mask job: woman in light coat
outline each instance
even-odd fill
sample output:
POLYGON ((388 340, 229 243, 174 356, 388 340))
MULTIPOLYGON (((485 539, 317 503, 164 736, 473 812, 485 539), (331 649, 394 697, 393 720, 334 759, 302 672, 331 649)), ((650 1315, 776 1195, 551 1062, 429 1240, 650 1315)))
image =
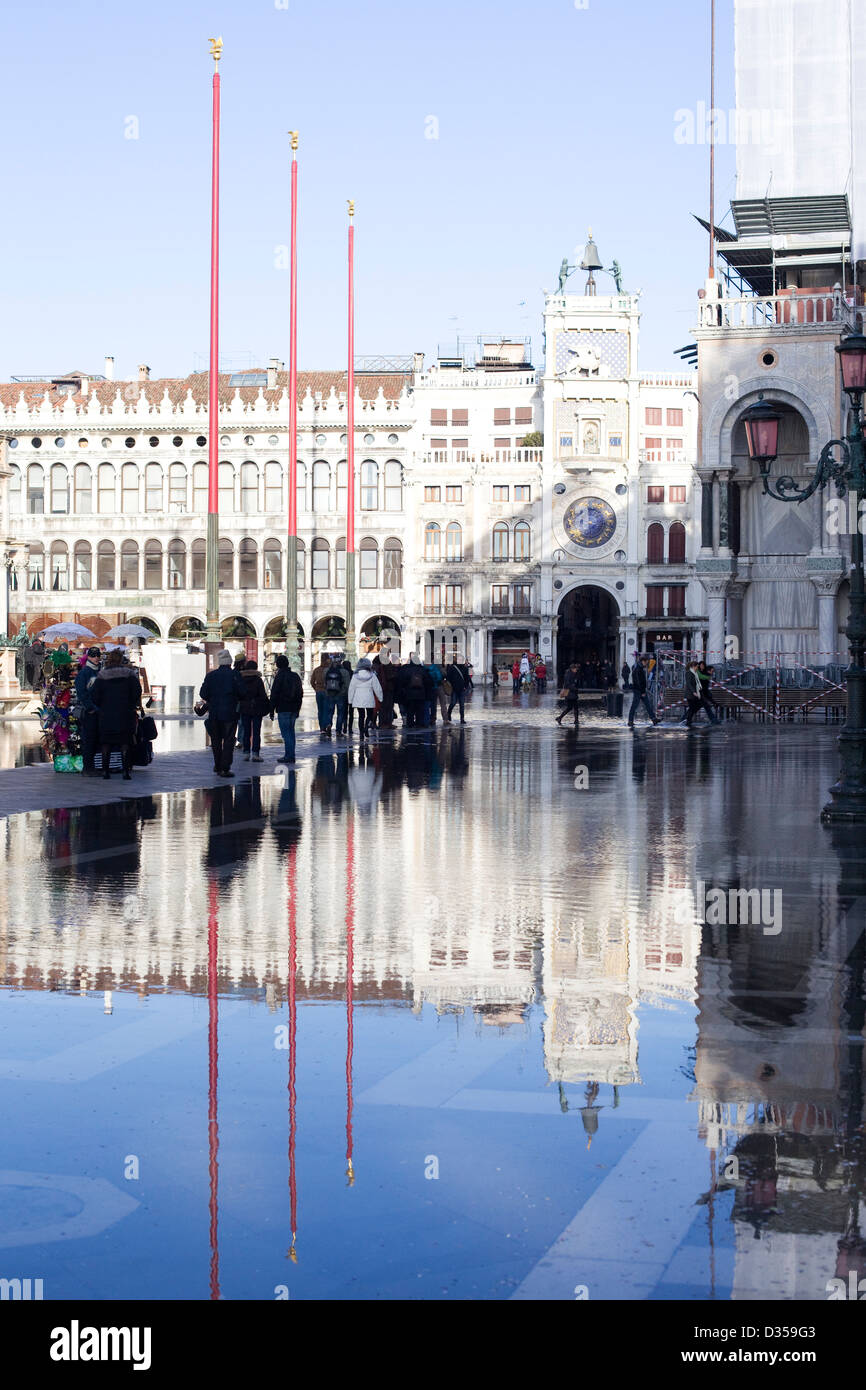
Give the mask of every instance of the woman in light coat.
POLYGON ((373 670, 371 661, 365 657, 360 659, 351 680, 348 695, 349 702, 357 713, 359 737, 365 740, 374 718, 377 698, 381 703, 383 696, 382 685, 373 670))

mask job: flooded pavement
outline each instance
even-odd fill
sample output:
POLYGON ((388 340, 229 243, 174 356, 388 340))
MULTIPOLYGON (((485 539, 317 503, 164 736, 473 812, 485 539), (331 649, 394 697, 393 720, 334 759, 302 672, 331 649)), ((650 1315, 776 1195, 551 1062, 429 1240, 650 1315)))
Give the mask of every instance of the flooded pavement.
POLYGON ((552 727, 550 709, 514 709, 510 698, 470 725, 307 758, 297 770, 206 788, 12 816, 0 823, 0 1094, 6 1121, 0 1141, 0 1276, 42 1278, 45 1299, 475 1299, 828 1300, 828 1284, 863 1261, 864 850, 862 833, 823 830, 816 819, 838 764, 833 730, 741 727, 634 734, 593 720, 578 735, 552 727))

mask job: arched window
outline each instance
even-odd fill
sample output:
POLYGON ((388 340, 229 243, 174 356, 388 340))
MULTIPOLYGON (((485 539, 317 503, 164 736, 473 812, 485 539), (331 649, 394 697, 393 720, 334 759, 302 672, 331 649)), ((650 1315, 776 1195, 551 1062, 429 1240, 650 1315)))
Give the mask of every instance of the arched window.
POLYGON ((493 561, 507 561, 509 557, 509 526, 504 522, 497 522, 493 529, 492 538, 493 544, 492 555, 493 561))
POLYGON ((462 529, 459 523, 452 522, 447 525, 446 532, 446 560, 451 561, 462 561, 463 557, 462 536, 462 529))
POLYGON ((402 488, 402 467, 398 460, 389 460, 385 465, 385 510, 390 511, 401 511, 403 507, 402 488))
POLYGON ((338 515, 342 517, 347 516, 347 479, 348 475, 347 470, 347 462, 344 460, 337 463, 336 474, 337 502, 336 503, 338 515))
POLYGON ((97 574, 96 587, 100 590, 114 590, 116 586, 116 557, 114 543, 108 540, 98 542, 97 553, 97 574))
POLYGON ((276 539, 267 539, 264 544, 264 589, 280 589, 282 584, 281 546, 280 541, 276 539))
POLYGON ((192 542, 191 549, 191 575, 190 588, 195 589, 204 589, 206 585, 206 541, 202 539, 197 539, 192 542))
POLYGON ((314 513, 319 514, 328 512, 330 508, 330 468, 327 462, 318 461, 313 464, 313 492, 312 505, 314 513))
POLYGON ((305 512, 308 506, 307 501, 307 470, 304 464, 298 462, 297 469, 296 491, 297 499, 297 510, 299 514, 305 512))
POLYGON ((187 508, 187 476, 185 464, 176 462, 170 465, 169 472, 169 510, 174 513, 185 513, 187 508))
POLYGON ((402 543, 398 538, 390 537, 385 540, 383 551, 383 572, 382 587, 386 589, 402 589, 402 543))
POLYGON ((136 515, 139 510, 139 474, 137 465, 130 463, 122 466, 121 473, 121 510, 124 515, 136 515))
POLYGON ((686 531, 684 525, 679 522, 674 522, 670 528, 668 538, 668 557, 669 563, 685 563, 686 557, 686 531))
POLYGON ((33 591, 42 591, 44 587, 44 551, 41 544, 30 545, 28 564, 28 590, 33 591))
POLYGON ((163 588, 162 565, 162 559, 163 555, 161 543, 157 540, 148 540, 144 548, 144 589, 159 590, 163 588))
POLYGON ((92 551, 90 543, 85 541, 80 541, 75 544, 74 551, 74 586, 76 590, 90 590, 92 586, 92 551))
POLYGON ((192 511, 200 514, 208 513, 208 471, 206 463, 198 462, 193 465, 192 492, 192 511))
POLYGON ((306 554, 304 542, 298 538, 297 547, 297 586, 299 590, 303 590, 306 585, 306 554))
POLYGON ((258 572, 258 551, 256 542, 250 538, 245 538, 240 541, 239 548, 239 564, 238 587, 242 589, 259 589, 258 572))
POLYGON ((218 507, 221 515, 231 514, 235 511, 234 500, 234 472, 232 464, 227 462, 220 462, 218 466, 218 507))
POLYGON ((339 537, 334 546, 335 564, 334 588, 345 590, 346 584, 346 537, 339 537))
POLYGON ((223 589, 234 589, 234 548, 230 539, 220 538, 218 544, 218 588, 223 589))
POLYGON ((425 526, 424 541, 424 556, 426 562, 441 562, 441 528, 436 522, 430 522, 425 526))
POLYGON ((531 529, 529 523, 522 521, 516 523, 513 535, 513 557, 515 561, 529 561, 531 557, 531 529))
POLYGON ((68 473, 64 464, 54 464, 51 469, 51 512, 58 514, 65 514, 69 512, 69 488, 68 473))
POLYGON ((93 513, 93 483, 91 466, 81 463, 75 466, 74 477, 74 487, 75 491, 74 506, 75 512, 80 515, 88 515, 93 513))
POLYGON ((66 544, 61 541, 56 541, 52 544, 50 553, 51 571, 51 588, 55 593, 69 590, 69 565, 68 550, 66 544))
POLYGON ((172 539, 168 545, 168 589, 184 589, 186 585, 186 548, 184 542, 178 539, 172 539))
POLYGON ((320 538, 315 538, 312 543, 311 549, 312 557, 312 565, 311 582, 312 588, 328 588, 330 584, 330 549, 327 540, 320 538))
POLYGON ((369 588, 374 589, 378 587, 378 546, 376 540, 371 537, 365 537, 361 540, 359 556, 360 565, 359 588, 369 588))
POLYGON ((273 514, 280 514, 283 508, 282 493, 282 472, 280 464, 274 461, 270 461, 265 464, 265 489, 264 508, 266 513, 273 514))
POLYGON ((254 462, 245 462, 241 465, 240 474, 240 494, 241 512, 248 515, 258 512, 258 468, 254 462))
POLYGON ((116 478, 114 466, 110 464, 101 464, 98 470, 98 496, 97 501, 99 515, 114 514, 116 507, 116 478))
POLYGON ((139 550, 137 542, 133 540, 127 540, 121 545, 120 568, 120 589, 134 590, 139 588, 139 550))
POLYGON ((378 485, 379 475, 377 462, 371 460, 364 460, 361 466, 361 509, 366 511, 377 510, 379 505, 378 494, 378 485))
POLYGON ((14 514, 20 514, 22 510, 22 484, 20 467, 12 463, 9 484, 9 498, 10 512, 14 514))
POLYGON ((659 564, 664 562, 664 527, 659 523, 654 523, 649 526, 647 533, 647 561, 651 564, 659 564))
POLYGON ((27 476, 27 510, 29 514, 43 514, 45 509, 44 480, 44 471, 41 465, 31 464, 28 469, 27 476))
POLYGON ((145 467, 145 511, 150 512, 159 512, 163 510, 163 478, 161 465, 152 462, 145 467))

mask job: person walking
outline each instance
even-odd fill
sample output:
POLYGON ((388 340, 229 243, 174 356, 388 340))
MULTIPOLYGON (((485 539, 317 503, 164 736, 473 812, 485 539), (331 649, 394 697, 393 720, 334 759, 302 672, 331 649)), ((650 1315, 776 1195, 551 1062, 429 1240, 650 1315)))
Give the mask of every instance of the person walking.
POLYGON ((424 706, 432 696, 432 680, 424 667, 417 652, 412 651, 410 655, 408 664, 401 668, 401 680, 398 689, 401 702, 405 712, 405 723, 407 728, 420 728, 422 724, 424 706))
POLYGON ((354 726, 354 711, 349 702, 348 695, 352 674, 351 663, 347 660, 343 660, 339 667, 341 678, 341 689, 336 701, 336 737, 342 737, 353 734, 354 726))
POLYGON ((519 661, 516 658, 511 668, 512 683, 512 694, 519 693, 521 674, 519 661))
POLYGON ((324 689, 325 677, 330 668, 331 660, 329 656, 323 652, 320 657, 319 663, 312 671, 310 677, 310 683, 316 697, 319 730, 324 733, 326 722, 324 718, 327 705, 324 695, 324 689))
POLYGON ((382 702, 379 712, 378 723, 380 728, 390 728, 394 722, 394 700, 397 669, 392 660, 390 651, 384 647, 373 660, 372 667, 380 682, 383 692, 382 702))
POLYGON ((579 728, 579 694, 581 682, 581 673, 577 661, 573 661, 564 673, 560 696, 564 703, 560 714, 556 716, 555 722, 560 725, 568 714, 573 712, 575 729, 579 728))
POLYGON ((447 722, 452 723, 452 715, 455 705, 459 705, 461 725, 465 723, 465 683, 459 663, 453 662, 445 668, 445 677, 451 687, 451 692, 447 715, 447 722))
POLYGON ((722 717, 711 692, 711 687, 715 668, 707 666, 705 660, 699 660, 697 668, 697 673, 701 691, 703 705, 711 722, 716 722, 722 717))
POLYGON ((261 727, 264 716, 269 712, 270 704, 261 674, 258 669, 256 661, 248 659, 240 673, 243 691, 239 706, 239 712, 243 722, 242 750, 245 761, 262 762, 261 751, 261 727))
POLYGON ((75 678, 75 696, 80 711, 78 721, 83 763, 83 773, 87 776, 98 776, 95 766, 95 758, 98 742, 98 710, 92 699, 92 687, 100 669, 101 653, 99 647, 92 647, 87 650, 86 660, 75 678))
MULTIPOLYGON (((686 704, 685 723, 686 727, 690 727, 695 716, 705 705, 698 672, 698 662, 694 659, 687 667, 685 675, 685 686, 686 704)), ((708 712, 708 717, 712 723, 712 715, 708 712)))
POLYGON ((375 717, 376 700, 382 701, 383 692, 381 684, 372 667, 372 662, 366 657, 361 657, 349 684, 348 701, 357 712, 359 739, 366 741, 375 717))
POLYGON ((630 669, 627 662, 625 662, 622 667, 621 674, 623 685, 623 690, 626 691, 630 690, 630 669))
POLYGON ((635 726, 634 719, 639 706, 643 704, 652 724, 656 725, 660 722, 657 718, 647 692, 647 677, 646 664, 649 659, 645 656, 641 657, 636 652, 634 665, 631 675, 633 698, 628 717, 628 727, 633 730, 635 726))
POLYGON ((233 668, 231 653, 224 648, 218 655, 216 668, 207 673, 199 691, 200 697, 208 706, 207 728, 210 739, 215 771, 218 775, 228 778, 235 776, 231 770, 234 751, 240 702, 244 695, 244 689, 241 672, 233 668))
POLYGON ((277 763, 294 766, 296 750, 295 726, 303 701, 303 686, 300 676, 290 668, 288 657, 283 653, 278 653, 275 660, 276 672, 270 693, 269 715, 271 719, 277 718, 279 729, 284 742, 284 755, 277 763))
POLYGON ((437 721, 437 709, 442 714, 443 723, 447 717, 447 706, 444 673, 440 665, 433 660, 427 668, 432 687, 432 695, 428 708, 425 713, 426 723, 435 725, 437 721))
POLYGON ((540 657, 535 667, 534 673, 536 684, 536 689, 538 694, 544 694, 546 690, 547 671, 546 664, 540 657))
POLYGON ((519 665, 519 684, 521 689, 527 689, 528 687, 532 672, 532 668, 529 659, 528 653, 524 652, 521 657, 519 665))
MULTIPOLYGON (((238 715, 238 721, 236 737, 236 748, 242 748, 245 736, 246 718, 242 708, 238 715)), ((239 674, 242 674, 245 668, 247 660, 245 650, 235 654, 233 661, 233 670, 239 674)))
POLYGON ((137 675, 123 667, 123 657, 121 651, 112 651, 107 657, 104 668, 99 672, 90 688, 90 697, 97 711, 98 736, 102 755, 103 778, 110 778, 110 755, 114 748, 120 748, 124 780, 131 780, 131 749, 134 742, 138 710, 141 704, 142 690, 137 675))
POLYGON ((343 672, 341 670, 341 658, 339 654, 332 654, 329 659, 329 663, 324 674, 320 718, 320 728, 323 737, 331 737, 335 711, 344 686, 343 672))

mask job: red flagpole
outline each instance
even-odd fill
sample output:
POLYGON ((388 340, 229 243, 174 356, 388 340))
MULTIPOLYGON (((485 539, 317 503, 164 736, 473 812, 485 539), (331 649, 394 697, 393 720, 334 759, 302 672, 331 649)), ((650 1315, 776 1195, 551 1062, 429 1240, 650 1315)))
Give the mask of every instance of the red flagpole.
POLYGON ((299 643, 297 623, 297 359, 297 163, 298 131, 290 132, 292 153, 291 173, 290 258, 289 433, 287 585, 286 650, 291 667, 296 665, 299 653, 299 643))
MULTIPOLYGON (((210 311, 210 344, 208 394, 208 518, 206 548, 206 596, 207 640, 210 645, 220 644, 218 570, 218 494, 219 394, 218 318, 219 264, 219 146, 220 124, 220 80, 218 66, 223 45, 222 38, 209 40, 215 65, 212 83, 213 95, 210 311)), ((214 645, 209 650, 209 666, 215 658, 214 645)))
POLYGON ((347 399, 347 524, 346 547, 346 650, 349 659, 353 664, 356 656, 355 643, 355 524, 354 463, 354 223, 354 200, 348 200, 349 225, 348 230, 348 328, 347 399))

